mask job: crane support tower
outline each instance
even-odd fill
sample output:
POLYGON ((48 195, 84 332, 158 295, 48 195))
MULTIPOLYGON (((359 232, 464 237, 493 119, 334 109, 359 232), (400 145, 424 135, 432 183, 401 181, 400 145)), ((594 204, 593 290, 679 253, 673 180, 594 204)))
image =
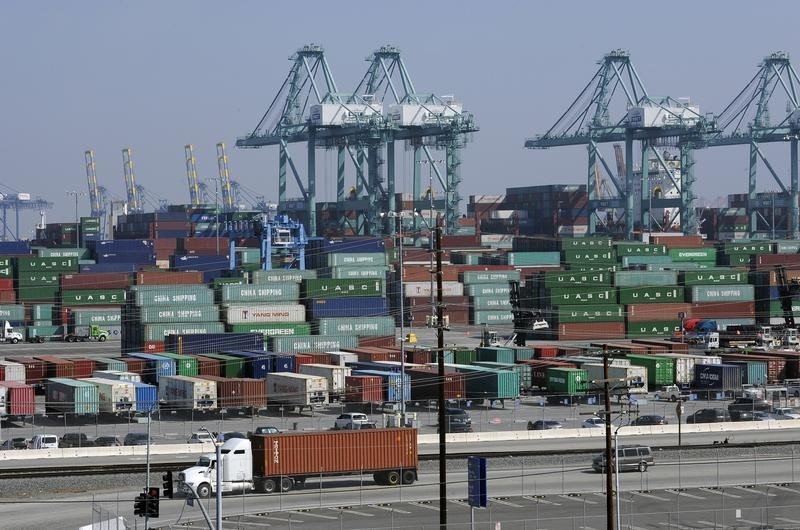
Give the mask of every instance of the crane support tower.
POLYGON ((109 200, 106 188, 97 184, 96 167, 94 157, 94 151, 90 149, 85 151, 85 165, 87 177, 88 189, 88 194, 90 205, 90 216, 100 218, 100 237, 105 239, 106 229, 108 222, 108 207, 109 200))
POLYGON ((143 211, 140 201, 139 195, 140 190, 135 181, 135 177, 133 168, 132 153, 132 148, 126 148, 122 150, 124 179, 128 204, 128 211, 132 213, 138 213, 143 211))
POLYGON ((242 237, 255 237, 260 240, 261 270, 273 270, 273 258, 277 257, 285 269, 296 269, 305 270, 305 248, 308 241, 303 224, 290 218, 284 214, 280 214, 271 219, 268 214, 263 213, 249 222, 235 223, 227 230, 230 238, 230 270, 236 269, 235 254, 235 242, 242 237))
POLYGON ((201 204, 201 191, 196 169, 196 160, 194 156, 193 147, 190 143, 185 146, 185 153, 186 173, 188 182, 190 199, 190 204, 196 207, 201 204))
POLYGON ((216 144, 217 154, 218 172, 220 183, 223 207, 223 211, 230 212, 235 211, 237 202, 233 190, 228 167, 228 159, 225 148, 225 144, 221 142, 216 144))

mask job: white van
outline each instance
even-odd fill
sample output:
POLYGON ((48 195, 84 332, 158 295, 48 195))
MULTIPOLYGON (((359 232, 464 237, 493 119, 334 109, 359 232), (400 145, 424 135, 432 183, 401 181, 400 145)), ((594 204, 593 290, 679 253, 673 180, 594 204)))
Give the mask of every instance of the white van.
POLYGON ((55 449, 59 447, 58 442, 58 438, 56 435, 48 434, 37 434, 31 439, 30 446, 31 449, 55 449))

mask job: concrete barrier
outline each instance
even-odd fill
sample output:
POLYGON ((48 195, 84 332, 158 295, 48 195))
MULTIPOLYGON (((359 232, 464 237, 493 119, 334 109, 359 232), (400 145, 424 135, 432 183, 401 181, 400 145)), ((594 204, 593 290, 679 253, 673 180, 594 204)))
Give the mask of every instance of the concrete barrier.
MULTIPOLYGON (((147 453, 147 445, 135 446, 90 447, 76 448, 45 449, 27 450, 16 450, 0 451, 0 461, 51 459, 59 459, 74 458, 78 459, 96 457, 121 456, 125 457, 138 456, 144 457, 147 453)), ((199 454, 214 452, 214 443, 198 443, 196 444, 155 444, 150 446, 150 455, 199 454)))

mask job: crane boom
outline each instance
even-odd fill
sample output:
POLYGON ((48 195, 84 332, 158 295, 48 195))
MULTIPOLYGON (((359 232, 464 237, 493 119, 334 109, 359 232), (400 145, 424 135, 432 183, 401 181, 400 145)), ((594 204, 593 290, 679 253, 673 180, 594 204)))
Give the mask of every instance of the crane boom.
POLYGON ((134 212, 140 212, 142 209, 139 198, 139 191, 136 185, 134 173, 133 169, 132 152, 131 148, 122 149, 124 177, 129 211, 134 212))
POLYGON ((228 159, 225 150, 225 144, 221 142, 217 144, 217 152, 218 170, 222 195, 223 209, 227 211, 234 211, 234 204, 233 191, 228 168, 228 159))
POLYGON ((192 206, 197 206, 201 203, 200 194, 200 188, 197 175, 196 166, 196 161, 193 152, 193 145, 187 144, 185 148, 186 173, 188 181, 190 197, 190 202, 192 206))
POLYGON ((102 208, 99 188, 97 183, 96 172, 94 157, 94 152, 91 150, 85 150, 85 156, 86 172, 87 176, 91 215, 94 217, 102 217, 102 208))

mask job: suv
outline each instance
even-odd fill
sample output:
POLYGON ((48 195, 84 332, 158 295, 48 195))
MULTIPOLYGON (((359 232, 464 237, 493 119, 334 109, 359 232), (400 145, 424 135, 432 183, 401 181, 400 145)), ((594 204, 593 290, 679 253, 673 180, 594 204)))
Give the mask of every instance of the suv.
POLYGON ((31 439, 30 444, 30 449, 55 449, 59 447, 59 440, 56 435, 48 434, 37 434, 31 439))
POLYGON ((529 430, 541 430, 562 429, 563 425, 559 422, 554 420, 537 420, 535 421, 528 421, 527 428, 529 430))
POLYGON ((59 447, 65 448, 78 447, 93 447, 95 446, 94 442, 90 441, 85 433, 76 433, 67 433, 63 435, 59 441, 59 447))
MULTIPOLYGON (((148 437, 147 433, 128 433, 124 439, 124 445, 127 446, 148 445, 148 437)), ((150 445, 155 444, 151 436, 149 441, 150 445)))
MULTIPOLYGON (((612 453, 612 458, 616 458, 619 471, 630 469, 645 472, 649 466, 654 465, 654 460, 651 448, 647 446, 620 446, 617 451, 616 456, 612 453)), ((601 453, 593 458, 592 467, 598 473, 604 472, 606 468, 605 453, 601 453)))
POLYGON ((101 447, 118 446, 122 445, 117 437, 109 435, 110 436, 101 436, 95 439, 94 443, 96 447, 101 447))
POLYGON ((642 415, 633 420, 630 424, 632 426, 642 426, 665 425, 669 423, 663 416, 657 415, 642 415))
POLYGON ((772 410, 772 404, 768 401, 762 399, 751 397, 739 397, 727 407, 729 411, 737 410, 769 412, 772 410))
POLYGON ((260 435, 278 434, 280 433, 279 429, 273 426, 261 426, 256 428, 253 434, 260 435))
POLYGON ((336 430, 352 430, 361 428, 362 424, 375 424, 369 421, 369 417, 363 413, 349 412, 351 413, 344 413, 337 417, 333 429, 336 430))
POLYGON ((705 423, 710 423, 730 421, 732 420, 730 413, 724 409, 717 408, 698 409, 695 413, 687 417, 686 421, 688 424, 705 423))
POLYGON ((197 431, 191 435, 191 436, 187 441, 187 443, 212 443, 215 441, 211 434, 204 431, 197 431))
POLYGON ((445 430, 446 433, 465 433, 472 432, 471 418, 468 412, 464 410, 456 408, 445 408, 445 415, 447 423, 445 430))

